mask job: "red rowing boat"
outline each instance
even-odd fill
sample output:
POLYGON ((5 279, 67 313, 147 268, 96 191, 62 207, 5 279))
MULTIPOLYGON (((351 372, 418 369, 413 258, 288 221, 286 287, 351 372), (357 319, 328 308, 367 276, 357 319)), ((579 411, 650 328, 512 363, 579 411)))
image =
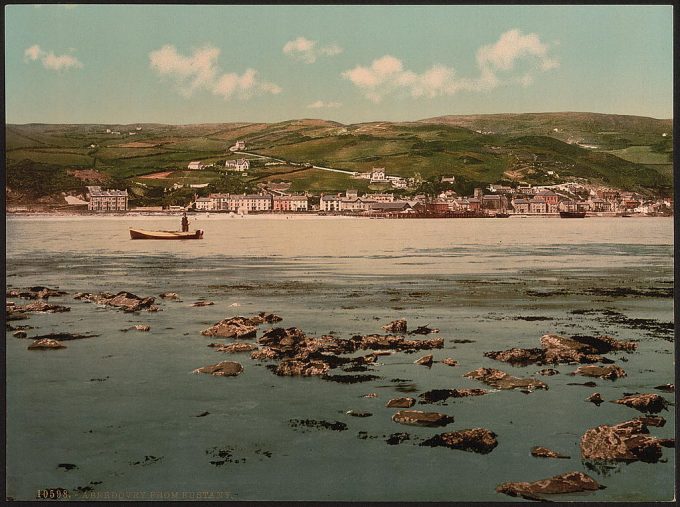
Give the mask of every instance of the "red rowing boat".
POLYGON ((146 239, 169 240, 179 240, 198 239, 202 239, 204 231, 199 229, 195 231, 191 232, 167 231, 149 231, 134 229, 130 229, 131 239, 146 239))

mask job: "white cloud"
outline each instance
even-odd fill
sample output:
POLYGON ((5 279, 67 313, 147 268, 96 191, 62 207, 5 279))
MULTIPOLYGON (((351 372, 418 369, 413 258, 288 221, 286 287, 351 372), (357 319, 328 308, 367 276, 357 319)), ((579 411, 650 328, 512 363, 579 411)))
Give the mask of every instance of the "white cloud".
POLYGON ((83 64, 76 57, 67 54, 61 55, 56 55, 51 51, 47 52, 41 49, 39 45, 35 44, 24 51, 24 56, 26 61, 35 61, 40 60, 45 68, 59 71, 71 68, 82 68, 83 64))
POLYGON ((415 98, 420 97, 431 98, 446 95, 452 95, 460 91, 470 91, 479 92, 488 91, 505 84, 519 84, 525 87, 534 82, 536 71, 546 71, 560 67, 556 58, 548 56, 549 46, 541 41, 537 34, 524 35, 520 30, 509 30, 501 35, 496 43, 483 46, 476 52, 479 74, 477 78, 458 77, 453 67, 437 64, 420 73, 405 69, 402 61, 391 55, 386 55, 373 61, 369 67, 359 65, 342 73, 342 77, 349 80, 362 91, 369 100, 379 102, 387 95, 397 93, 405 94, 415 98), (529 69, 520 77, 507 76, 520 60, 528 62, 529 69))
POLYGON ((343 49, 335 43, 328 46, 321 47, 317 47, 317 42, 303 37, 299 37, 287 42, 283 47, 283 53, 293 58, 310 64, 315 62, 321 56, 333 56, 342 53, 343 49))
POLYGON ((151 68, 161 75, 173 79, 176 83, 179 93, 186 97, 190 97, 196 90, 205 90, 227 99, 235 95, 245 100, 257 93, 265 93, 278 94, 283 90, 276 84, 260 80, 257 75, 257 71, 250 68, 240 75, 236 73, 223 73, 217 63, 221 50, 209 45, 194 50, 191 56, 182 56, 173 45, 166 45, 148 54, 151 68))
POLYGON ((338 108, 342 106, 343 105, 339 102, 325 102, 321 100, 318 100, 308 105, 307 108, 317 109, 328 108, 338 108))

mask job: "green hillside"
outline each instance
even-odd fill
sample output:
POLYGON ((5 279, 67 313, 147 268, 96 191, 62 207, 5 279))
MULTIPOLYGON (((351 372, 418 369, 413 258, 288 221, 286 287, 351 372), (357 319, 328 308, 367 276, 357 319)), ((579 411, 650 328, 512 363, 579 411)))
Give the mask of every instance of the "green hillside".
POLYGON ((309 164, 349 171, 365 172, 374 167, 385 167, 387 174, 433 181, 443 176, 456 176, 459 193, 487 183, 509 182, 540 184, 583 181, 654 194, 667 194, 672 192, 672 121, 640 117, 586 113, 543 113, 539 114, 448 116, 403 123, 377 122, 348 125, 322 120, 305 119, 274 123, 240 123, 181 125, 142 124, 122 125, 8 125, 6 131, 6 178, 8 205, 62 193, 81 194, 87 184, 105 183, 109 187, 134 189, 133 204, 165 203, 176 199, 162 189, 178 184, 210 183, 198 193, 214 191, 254 191, 266 181, 290 181, 293 191, 338 192, 350 187, 365 191, 382 187, 369 187, 368 181, 353 179, 350 175, 310 168, 309 164), (251 159, 251 167, 247 176, 224 173, 224 160, 239 157, 251 159), (237 140, 246 140, 248 154, 234 154, 227 150, 237 140), (207 170, 188 172, 187 163, 196 160, 215 165, 207 170))

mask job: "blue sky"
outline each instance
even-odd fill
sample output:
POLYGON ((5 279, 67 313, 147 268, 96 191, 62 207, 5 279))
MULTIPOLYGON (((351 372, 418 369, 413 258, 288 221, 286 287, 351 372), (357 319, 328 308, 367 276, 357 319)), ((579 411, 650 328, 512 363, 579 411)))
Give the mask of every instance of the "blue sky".
POLYGON ((5 7, 6 122, 11 123, 140 123, 274 122, 298 118, 322 118, 347 123, 370 121, 408 121, 448 114, 473 114, 514 112, 584 111, 672 118, 672 6, 362 6, 299 6, 11 5, 5 7))

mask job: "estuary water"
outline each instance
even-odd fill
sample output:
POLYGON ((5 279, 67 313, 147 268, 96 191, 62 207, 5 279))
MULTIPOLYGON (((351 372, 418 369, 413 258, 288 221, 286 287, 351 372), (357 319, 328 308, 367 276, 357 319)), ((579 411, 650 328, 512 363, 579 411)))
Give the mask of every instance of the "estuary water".
MULTIPOLYGON (((580 459, 578 442, 587 428, 626 421, 642 414, 633 409, 609 402, 631 392, 655 392, 674 402, 674 395, 657 392, 653 387, 674 382, 673 303, 673 219, 664 218, 595 218, 564 220, 549 218, 393 220, 318 217, 209 216, 192 217, 191 227, 206 231, 202 241, 130 241, 128 228, 178 230, 180 217, 11 217, 7 219, 6 283, 9 289, 42 285, 68 292, 48 302, 70 306, 67 313, 36 314, 10 325, 28 325, 28 337, 54 332, 95 333, 96 337, 65 342, 65 350, 27 351, 30 340, 6 334, 7 408, 7 494, 17 500, 30 500, 44 488, 66 488, 72 499, 131 500, 177 499, 358 501, 510 501, 494 491, 501 482, 538 480, 576 469, 590 475, 607 489, 555 498, 570 501, 648 501, 673 499, 675 463, 673 449, 665 449, 661 463, 636 463, 594 468, 580 459), (347 385, 317 378, 279 377, 247 354, 223 354, 206 345, 224 340, 202 336, 200 331, 221 320, 238 315, 251 316, 263 310, 282 316, 281 327, 298 327, 309 335, 332 334, 339 337, 385 332, 380 327, 397 318, 407 319, 410 330, 425 324, 438 329, 445 348, 434 350, 435 362, 450 356, 459 362, 455 368, 436 362, 430 369, 413 363, 421 354, 383 355, 369 373, 379 378, 347 385), (569 376, 575 365, 557 365, 559 375, 541 377, 537 366, 515 367, 484 357, 483 352, 518 347, 537 347, 544 333, 602 335, 640 341, 637 352, 609 354, 628 375, 615 381, 569 376), (413 409, 442 412, 455 418, 447 428, 425 428, 395 424, 385 403, 391 398, 417 395, 431 389, 488 387, 462 375, 481 366, 497 368, 519 377, 535 376, 550 386, 546 392, 495 391, 485 396, 451 399, 444 405, 416 405, 413 409), (437 433, 484 426, 497 434, 498 445, 489 455, 417 445, 437 433), (156 297, 161 311, 130 313, 73 299, 75 292, 123 292, 156 297), (191 373, 195 368, 225 360, 240 361, 245 372, 231 379, 191 373), (538 444, 568 455, 571 459, 543 459, 530 456, 530 449, 538 444), (340 422, 339 430, 298 424, 298 420, 340 422), (395 446, 385 442, 393 433, 408 433, 409 439, 395 446), (597 406, 584 400, 596 390, 607 402, 597 406), (178 292, 182 301, 161 300, 159 293, 178 292), (150 332, 125 331, 137 323, 151 326, 150 332), (191 307, 199 298, 215 302, 213 306, 191 307), (368 417, 350 417, 348 410, 371 413, 368 417), (597 387, 568 385, 594 380, 597 387)), ((673 409, 662 413, 666 426, 649 429, 654 436, 673 438, 676 429, 673 409)))

